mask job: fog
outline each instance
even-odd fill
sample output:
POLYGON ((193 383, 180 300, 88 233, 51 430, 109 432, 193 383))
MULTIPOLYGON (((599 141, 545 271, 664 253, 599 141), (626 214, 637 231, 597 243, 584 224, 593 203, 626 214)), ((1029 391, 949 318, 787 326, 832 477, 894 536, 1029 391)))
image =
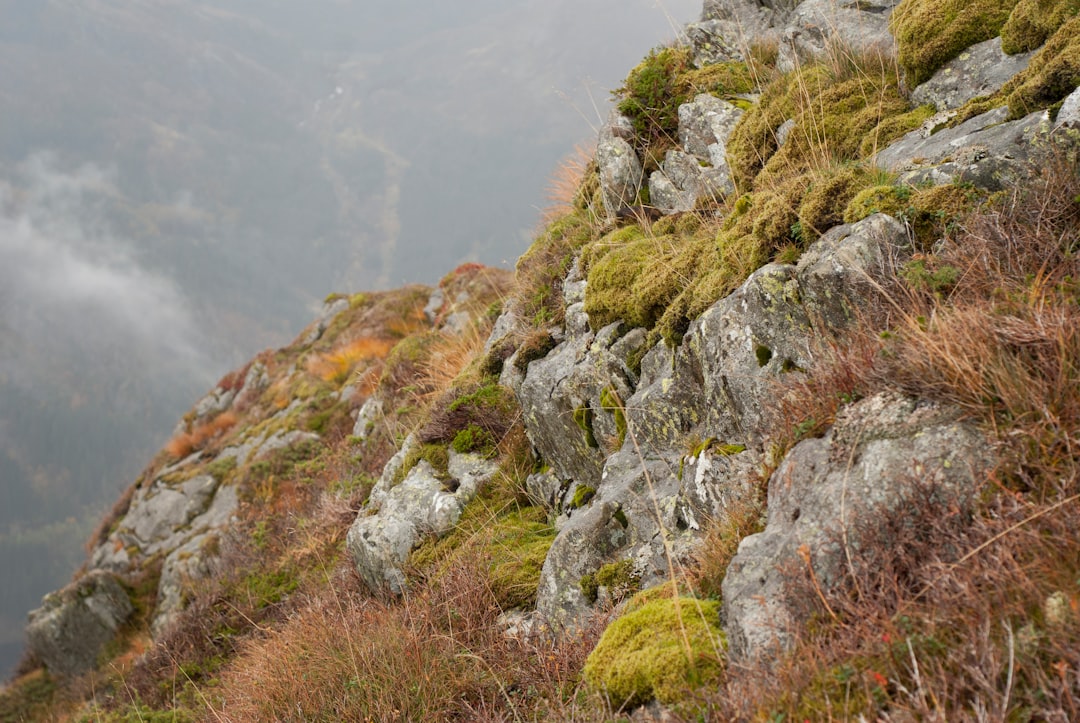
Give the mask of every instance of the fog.
POLYGON ((19 653, 26 613, 44 593, 63 584, 85 557, 82 545, 95 524, 168 436, 179 417, 222 375, 263 348, 285 344, 311 319, 326 294, 433 282, 464 260, 510 267, 529 244, 550 174, 577 143, 591 144, 609 105, 609 92, 651 47, 670 40, 700 12, 701 0, 469 0, 411 3, 373 0, 0 0, 0 309, 0 674, 10 669, 19 653))

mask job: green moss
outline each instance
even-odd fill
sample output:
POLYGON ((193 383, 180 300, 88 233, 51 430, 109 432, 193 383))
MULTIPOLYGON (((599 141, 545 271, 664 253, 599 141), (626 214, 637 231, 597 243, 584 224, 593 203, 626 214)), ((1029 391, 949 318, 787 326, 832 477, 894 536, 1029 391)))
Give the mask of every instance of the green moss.
POLYGON ((476 453, 488 458, 494 457, 496 452, 496 441, 490 432, 475 424, 471 424, 456 434, 451 444, 452 449, 459 453, 476 453))
POLYGON ((907 133, 916 129, 935 114, 936 110, 933 105, 926 104, 917 107, 905 113, 884 118, 873 131, 865 135, 860 143, 859 152, 860 157, 867 158, 872 156, 880 149, 884 148, 907 133))
POLYGON ((814 180, 803 197, 798 210, 798 222, 803 232, 800 241, 806 243, 815 239, 831 228, 843 222, 845 209, 851 200, 875 178, 875 173, 863 165, 844 165, 830 170, 820 177, 814 180))
POLYGON ((253 570, 244 577, 230 593, 230 597, 245 601, 255 609, 262 609, 278 603, 298 588, 300 582, 295 570, 289 565, 273 570, 253 570))
POLYGON ((605 587, 614 602, 618 602, 627 596, 637 591, 640 586, 640 575, 635 571, 632 560, 624 560, 603 565, 596 572, 584 575, 579 582, 580 588, 586 599, 591 605, 597 601, 600 587, 605 587))
POLYGON ((594 414, 587 402, 585 405, 574 410, 573 415, 573 419, 575 423, 584 434, 587 446, 591 448, 598 448, 599 445, 596 439, 593 426, 594 414))
POLYGON ((604 411, 613 415, 616 429, 617 438, 616 443, 617 447, 621 448, 625 440, 627 429, 627 423, 623 403, 614 387, 609 386, 604 388, 600 395, 601 406, 604 411))
POLYGON ((616 709, 640 705, 654 699, 664 703, 672 703, 683 697, 689 688, 717 684, 723 669, 724 636, 719 627, 719 604, 714 601, 701 601, 691 598, 668 598, 653 600, 625 614, 610 624, 584 665, 583 677, 592 687, 604 693, 616 709))
POLYGON ((1002 48, 1008 55, 1037 49, 1069 19, 1080 13, 1080 0, 1019 0, 1001 30, 1002 48))
POLYGON ((1007 84, 1003 90, 1006 94, 1011 118, 1020 118, 1030 113, 1050 106, 1066 97, 1080 84, 1080 17, 1074 17, 1059 28, 1032 59, 1027 69, 1007 84))
POLYGON ((618 103, 618 110, 633 122, 636 135, 647 144, 677 137, 678 123, 678 106, 686 101, 685 91, 680 92, 677 79, 691 68, 691 51, 687 48, 663 48, 652 52, 630 72, 623 86, 613 92, 613 96, 621 99, 618 103))
POLYGON ((545 512, 539 508, 524 508, 512 512, 499 519, 486 546, 490 561, 489 566, 492 590, 502 609, 526 608, 534 605, 543 564, 555 536, 555 530, 547 521, 545 512))
POLYGON ((447 447, 442 444, 431 443, 427 444, 414 445, 406 455, 400 470, 394 479, 394 485, 398 484, 405 479, 414 467, 422 460, 427 461, 431 466, 438 477, 444 479, 448 477, 449 456, 447 447))
POLYGON ((220 482, 226 479, 231 472, 237 467, 237 461, 236 457, 219 457, 205 467, 205 472, 213 477, 220 482))
POLYGON ((998 36, 1017 0, 904 0, 894 9, 890 19, 890 28, 897 41, 898 59, 906 74, 910 86, 914 87, 930 78, 937 69, 972 45, 998 36))
POLYGON ((514 366, 520 371, 525 372, 529 364, 533 361, 544 358, 556 345, 555 338, 547 331, 539 328, 527 335, 519 347, 517 355, 514 360, 514 366))
POLYGON ((937 265, 927 258, 917 258, 908 262, 901 271, 902 276, 908 284, 917 289, 929 291, 938 294, 946 293, 955 286, 959 277, 959 271, 956 267, 949 265, 937 265))
POLYGON ((596 494, 595 488, 585 485, 579 484, 568 505, 568 509, 572 510, 581 508, 588 504, 596 494))
POLYGON ((884 213, 899 218, 904 210, 908 207, 911 196, 911 188, 907 186, 893 185, 880 185, 867 188, 859 192, 849 203, 844 212, 844 223, 854 223, 876 213, 884 213))

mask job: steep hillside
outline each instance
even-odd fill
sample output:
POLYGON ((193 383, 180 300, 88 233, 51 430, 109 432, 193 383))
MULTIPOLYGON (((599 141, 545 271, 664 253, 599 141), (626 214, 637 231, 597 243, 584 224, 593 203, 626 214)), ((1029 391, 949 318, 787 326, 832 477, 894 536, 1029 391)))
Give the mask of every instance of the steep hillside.
POLYGON ((983 2, 771 3, 709 0, 686 45, 655 49, 628 76, 593 154, 567 165, 552 183, 557 203, 512 276, 472 264, 457 268, 436 287, 329 298, 322 316, 289 347, 265 353, 221 381, 181 422, 172 439, 101 524, 82 573, 30 615, 28 656, 0 702, 0 720, 1074 720, 1080 708, 1080 455, 1080 266, 1080 23, 1074 3, 983 2))

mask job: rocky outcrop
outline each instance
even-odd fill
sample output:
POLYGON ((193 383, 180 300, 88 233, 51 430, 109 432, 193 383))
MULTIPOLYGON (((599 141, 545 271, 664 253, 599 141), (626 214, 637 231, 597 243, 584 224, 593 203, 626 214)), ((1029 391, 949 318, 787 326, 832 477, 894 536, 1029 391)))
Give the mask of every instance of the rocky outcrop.
POLYGON ((87 672, 96 666, 99 655, 135 610, 126 591, 111 573, 101 570, 94 570, 68 586, 45 597, 40 608, 30 614, 27 630, 28 649, 55 674, 70 676, 87 672))
POLYGON ((932 498, 943 504, 965 505, 976 495, 994 461, 991 443, 974 425, 963 420, 959 410, 884 392, 849 406, 839 414, 836 424, 823 438, 803 440, 789 452, 769 481, 767 526, 764 532, 744 538, 723 582, 724 618, 732 659, 751 659, 775 655, 787 648, 801 621, 797 611, 806 608, 793 598, 809 593, 803 581, 809 565, 814 583, 827 593, 843 583, 851 557, 865 547, 895 545, 881 532, 927 513, 916 502, 932 498))
POLYGON ((907 232, 897 220, 878 214, 856 224, 836 227, 810 248, 797 266, 772 264, 756 271, 735 293, 717 303, 694 321, 677 350, 658 345, 643 357, 639 376, 631 372, 625 354, 640 347, 642 337, 629 334, 620 339, 618 325, 568 338, 544 358, 531 363, 517 393, 530 439, 552 472, 530 480, 530 489, 560 514, 558 533, 542 572, 537 609, 559 625, 573 626, 589 606, 580 588, 580 578, 613 561, 631 559, 638 579, 655 582, 668 573, 668 556, 686 553, 705 519, 722 518, 731 504, 744 499, 763 455, 762 442, 769 423, 763 405, 778 377, 808 368, 812 360, 811 339, 815 329, 838 329, 851 321, 855 310, 876 296, 872 280, 884 278, 907 247, 907 232), (700 450, 687 450, 687 439, 715 440, 700 450))

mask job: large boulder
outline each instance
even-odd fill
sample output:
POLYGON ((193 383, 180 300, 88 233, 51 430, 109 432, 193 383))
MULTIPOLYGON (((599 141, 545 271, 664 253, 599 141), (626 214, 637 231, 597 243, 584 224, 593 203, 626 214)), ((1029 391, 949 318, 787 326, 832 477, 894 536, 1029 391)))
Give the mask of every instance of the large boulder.
POLYGON ((43 599, 41 607, 30 613, 27 629, 28 648, 54 674, 65 676, 79 675, 94 668, 102 651, 132 614, 134 609, 125 590, 111 573, 99 570, 94 570, 61 590, 49 594, 43 599))
POLYGON ((805 440, 796 445, 769 479, 768 522, 764 532, 743 539, 723 581, 724 618, 731 657, 737 661, 778 655, 790 645, 800 624, 798 594, 806 594, 801 574, 809 564, 815 582, 825 594, 841 583, 847 571, 848 555, 858 555, 860 548, 895 544, 876 531, 893 528, 873 521, 914 519, 925 512, 913 503, 915 485, 944 504, 969 501, 976 495, 993 462, 993 448, 983 433, 961 416, 960 410, 891 393, 881 393, 842 409, 833 428, 822 438, 805 440))

